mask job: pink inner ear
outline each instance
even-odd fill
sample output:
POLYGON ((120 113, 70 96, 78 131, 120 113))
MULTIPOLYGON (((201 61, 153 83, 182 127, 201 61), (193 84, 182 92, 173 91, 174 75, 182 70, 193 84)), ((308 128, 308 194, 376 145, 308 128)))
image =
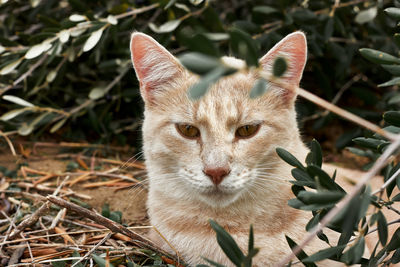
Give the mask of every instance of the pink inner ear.
POLYGON ((305 37, 303 33, 299 32, 295 32, 287 36, 272 48, 265 56, 260 59, 260 63, 266 71, 271 72, 275 59, 280 56, 286 58, 288 65, 288 69, 284 74, 282 78, 289 82, 294 83, 298 85, 301 79, 304 67, 306 62, 307 52, 307 46, 305 37))
POLYGON ((131 49, 132 61, 134 65, 136 73, 138 77, 139 81, 140 81, 146 77, 149 73, 151 66, 147 66, 144 64, 144 60, 146 53, 151 45, 153 45, 149 42, 145 36, 137 35, 133 37, 132 36, 131 45, 131 49))

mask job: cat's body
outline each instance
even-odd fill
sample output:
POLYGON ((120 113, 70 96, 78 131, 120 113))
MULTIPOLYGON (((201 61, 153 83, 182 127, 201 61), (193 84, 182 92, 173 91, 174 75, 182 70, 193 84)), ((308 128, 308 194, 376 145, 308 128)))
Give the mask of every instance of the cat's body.
MULTIPOLYGON (((293 197, 288 180, 291 180, 290 167, 276 156, 275 147, 283 147, 303 162, 308 151, 301 140, 297 125, 294 104, 296 93, 272 86, 266 94, 256 99, 249 98, 249 93, 257 78, 257 74, 251 72, 240 72, 220 80, 210 88, 209 92, 201 99, 194 101, 188 98, 187 91, 199 78, 186 70, 163 48, 150 37, 136 32, 132 37, 131 47, 133 63, 141 85, 141 93, 145 101, 145 117, 143 125, 144 152, 149 178, 148 212, 151 222, 162 234, 174 248, 158 237, 158 242, 163 248, 173 252, 175 248, 191 266, 203 262, 202 256, 226 265, 233 266, 218 246, 208 220, 213 219, 229 231, 245 252, 247 248, 249 225, 253 224, 255 235, 255 246, 261 249, 254 262, 254 266, 268 266, 278 262, 290 249, 285 239, 285 234, 298 242, 306 235, 305 226, 311 215, 289 207, 286 202, 293 197), (237 129, 246 126, 245 131, 258 127, 251 136, 241 136, 237 129)), ((282 55, 288 58, 288 69, 282 79, 287 82, 298 86, 306 59, 306 44, 304 35, 298 32, 288 36, 259 61, 266 72, 271 70, 271 65, 275 56, 282 55)), ((327 246, 317 239, 305 251, 315 252, 327 246)), ((231 58, 227 61, 237 61, 231 58)))

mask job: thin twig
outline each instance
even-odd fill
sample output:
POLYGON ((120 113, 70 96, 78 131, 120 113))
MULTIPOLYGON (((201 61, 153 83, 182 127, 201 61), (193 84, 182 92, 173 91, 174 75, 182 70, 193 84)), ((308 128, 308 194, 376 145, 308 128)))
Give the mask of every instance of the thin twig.
POLYGON ((109 239, 112 235, 112 233, 110 232, 99 242, 93 247, 80 259, 71 266, 72 267, 76 266, 77 265, 84 260, 90 255, 101 245, 109 239))
POLYGON ((15 149, 11 141, 5 133, 0 130, 0 136, 2 136, 6 141, 9 147, 11 152, 14 157, 17 156, 15 149))
POLYGON ((383 184, 383 185, 377 190, 371 193, 374 194, 379 193, 384 191, 385 188, 394 181, 397 177, 398 176, 400 175, 400 168, 383 184))
POLYGON ((39 60, 28 69, 28 71, 23 74, 16 80, 10 85, 0 90, 0 96, 6 92, 11 89, 22 81, 26 78, 32 74, 32 72, 44 62, 48 55, 49 54, 44 54, 39 60))
POLYGON ((134 9, 131 11, 121 14, 115 16, 115 17, 117 20, 125 17, 134 15, 138 14, 143 13, 156 8, 159 7, 159 3, 156 3, 154 4, 140 8, 134 9))
POLYGON ((318 234, 339 212, 345 208, 354 197, 358 194, 365 184, 377 174, 385 164, 387 160, 392 154, 400 145, 400 136, 398 136, 396 140, 391 144, 387 148, 381 156, 377 160, 370 170, 365 174, 362 177, 359 182, 355 185, 353 190, 348 194, 333 208, 326 214, 317 226, 313 227, 302 241, 294 248, 292 252, 284 257, 276 266, 284 266, 296 255, 318 234))

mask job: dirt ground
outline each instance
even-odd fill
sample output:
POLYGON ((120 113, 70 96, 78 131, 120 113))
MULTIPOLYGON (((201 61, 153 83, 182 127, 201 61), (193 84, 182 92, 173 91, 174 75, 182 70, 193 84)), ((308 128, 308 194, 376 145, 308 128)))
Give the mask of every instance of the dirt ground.
MULTIPOLYGON (((121 211, 123 215, 123 222, 130 225, 135 224, 147 224, 146 205, 146 189, 142 187, 136 188, 115 189, 114 187, 101 186, 94 188, 83 188, 79 183, 70 188, 75 192, 87 195, 92 198, 84 201, 99 212, 105 203, 109 204, 111 211, 121 211)), ((40 171, 52 173, 62 173, 66 172, 68 163, 74 160, 70 159, 55 159, 55 156, 60 153, 59 149, 51 149, 47 148, 43 149, 35 149, 35 153, 33 153, 27 158, 21 158, 17 159, 11 155, 8 149, 4 148, 0 148, 0 165, 10 170, 14 170, 19 163, 27 163, 30 168, 40 171)))

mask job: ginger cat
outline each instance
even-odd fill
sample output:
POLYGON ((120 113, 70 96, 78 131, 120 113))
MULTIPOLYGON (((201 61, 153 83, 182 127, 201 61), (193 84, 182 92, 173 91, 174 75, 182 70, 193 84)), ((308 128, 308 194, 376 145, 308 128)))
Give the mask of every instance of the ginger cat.
MULTIPOLYGON (((271 88, 264 96, 250 100, 249 93, 258 77, 254 72, 240 72, 221 79, 213 85, 205 96, 195 102, 187 97, 187 90, 200 78, 185 69, 178 60, 152 38, 142 33, 133 33, 131 41, 131 56, 145 104, 143 131, 144 153, 149 177, 148 211, 151 222, 191 266, 204 262, 202 256, 228 266, 233 266, 217 244, 214 232, 209 225, 208 219, 214 219, 232 235, 243 251, 247 251, 249 225, 253 224, 255 235, 255 244, 260 250, 254 261, 254 266, 272 266, 291 250, 285 239, 285 234, 298 242, 306 235, 305 226, 311 214, 288 207, 287 201, 294 197, 291 191, 291 167, 276 156, 275 147, 283 147, 304 162, 308 150, 302 142, 297 124, 294 103, 297 95, 280 88, 271 88)), ((302 32, 296 32, 287 36, 259 60, 265 71, 271 71, 275 57, 284 55, 288 60, 288 69, 282 78, 286 82, 299 85, 307 56, 306 38, 302 32)), ((324 242, 316 239, 304 250, 310 254, 326 247, 324 242)), ((155 236, 154 240, 165 249, 174 253, 166 242, 155 236)), ((331 262, 318 265, 334 266, 341 263, 331 262)), ((238 59, 226 57, 225 60, 239 63, 238 59)))

